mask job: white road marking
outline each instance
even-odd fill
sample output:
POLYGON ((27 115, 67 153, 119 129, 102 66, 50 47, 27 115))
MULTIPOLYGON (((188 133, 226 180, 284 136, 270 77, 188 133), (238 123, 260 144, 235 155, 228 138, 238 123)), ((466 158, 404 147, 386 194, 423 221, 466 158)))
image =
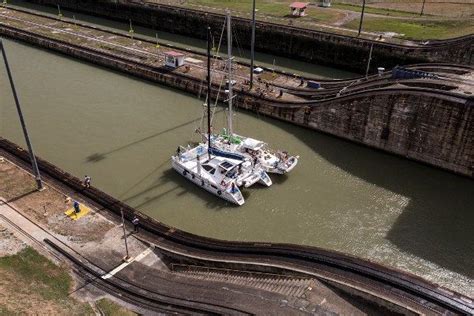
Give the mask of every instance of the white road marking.
POLYGON ((144 251, 135 257, 130 260, 131 261, 125 262, 123 263, 108 273, 102 276, 101 278, 104 279, 108 279, 110 278, 123 269, 133 262, 138 261, 139 261, 144 258, 150 253, 152 252, 152 247, 148 248, 144 251))

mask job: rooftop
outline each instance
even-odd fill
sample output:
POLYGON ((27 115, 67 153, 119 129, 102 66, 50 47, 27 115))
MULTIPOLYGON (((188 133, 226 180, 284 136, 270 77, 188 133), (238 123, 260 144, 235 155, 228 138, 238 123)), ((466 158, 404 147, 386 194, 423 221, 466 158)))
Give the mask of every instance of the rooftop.
POLYGON ((306 2, 294 2, 290 4, 290 8, 294 8, 299 9, 305 8, 310 4, 306 2))
POLYGON ((165 55, 176 57, 184 56, 184 54, 180 52, 172 51, 169 51, 165 52, 165 55))

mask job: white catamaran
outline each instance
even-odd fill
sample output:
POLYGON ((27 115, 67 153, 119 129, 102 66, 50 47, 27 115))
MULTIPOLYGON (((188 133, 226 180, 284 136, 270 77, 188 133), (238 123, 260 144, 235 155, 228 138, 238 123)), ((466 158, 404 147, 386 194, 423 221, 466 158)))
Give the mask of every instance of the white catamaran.
POLYGON ((211 133, 211 110, 210 112, 211 88, 210 59, 210 28, 208 28, 207 77, 207 123, 208 127, 207 138, 207 143, 201 143, 197 146, 193 147, 178 147, 176 154, 171 157, 173 168, 187 179, 200 186, 204 189, 226 200, 236 204, 241 205, 245 203, 244 198, 239 188, 240 186, 248 187, 258 182, 268 186, 271 185, 271 180, 264 170, 259 166, 252 165, 252 160, 244 155, 231 152, 227 152, 213 146, 214 138, 211 133))
MULTIPOLYGON (((285 151, 273 151, 265 142, 251 138, 238 135, 233 132, 232 122, 233 118, 232 106, 233 98, 233 83, 236 82, 232 80, 232 45, 231 16, 229 12, 227 14, 227 37, 228 59, 227 63, 228 73, 227 85, 228 99, 228 129, 214 138, 214 145, 220 149, 240 154, 252 160, 253 164, 260 167, 265 171, 265 175, 262 174, 262 178, 268 177, 267 172, 271 173, 284 174, 290 172, 298 163, 299 156, 291 156, 285 151)), ((265 182, 267 186, 271 185, 271 180, 265 182)))

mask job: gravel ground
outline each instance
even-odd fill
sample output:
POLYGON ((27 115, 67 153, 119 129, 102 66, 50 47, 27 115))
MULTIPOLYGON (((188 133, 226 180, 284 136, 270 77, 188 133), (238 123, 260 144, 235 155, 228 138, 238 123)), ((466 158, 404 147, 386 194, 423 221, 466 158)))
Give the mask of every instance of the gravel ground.
POLYGON ((25 248, 26 244, 17 238, 13 233, 0 223, 0 257, 9 256, 13 255, 19 252, 25 248))

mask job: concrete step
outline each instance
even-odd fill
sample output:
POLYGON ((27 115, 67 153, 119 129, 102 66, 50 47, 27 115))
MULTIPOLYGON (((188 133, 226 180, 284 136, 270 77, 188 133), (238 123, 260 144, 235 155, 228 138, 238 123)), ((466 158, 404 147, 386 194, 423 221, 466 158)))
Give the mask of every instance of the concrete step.
POLYGON ((293 278, 260 273, 248 273, 236 271, 221 270, 215 270, 198 267, 186 267, 184 268, 176 268, 174 272, 178 274, 202 280, 206 280, 216 282, 230 283, 242 286, 251 287, 267 291, 278 293, 287 296, 300 297, 305 291, 310 284, 311 279, 293 278))

